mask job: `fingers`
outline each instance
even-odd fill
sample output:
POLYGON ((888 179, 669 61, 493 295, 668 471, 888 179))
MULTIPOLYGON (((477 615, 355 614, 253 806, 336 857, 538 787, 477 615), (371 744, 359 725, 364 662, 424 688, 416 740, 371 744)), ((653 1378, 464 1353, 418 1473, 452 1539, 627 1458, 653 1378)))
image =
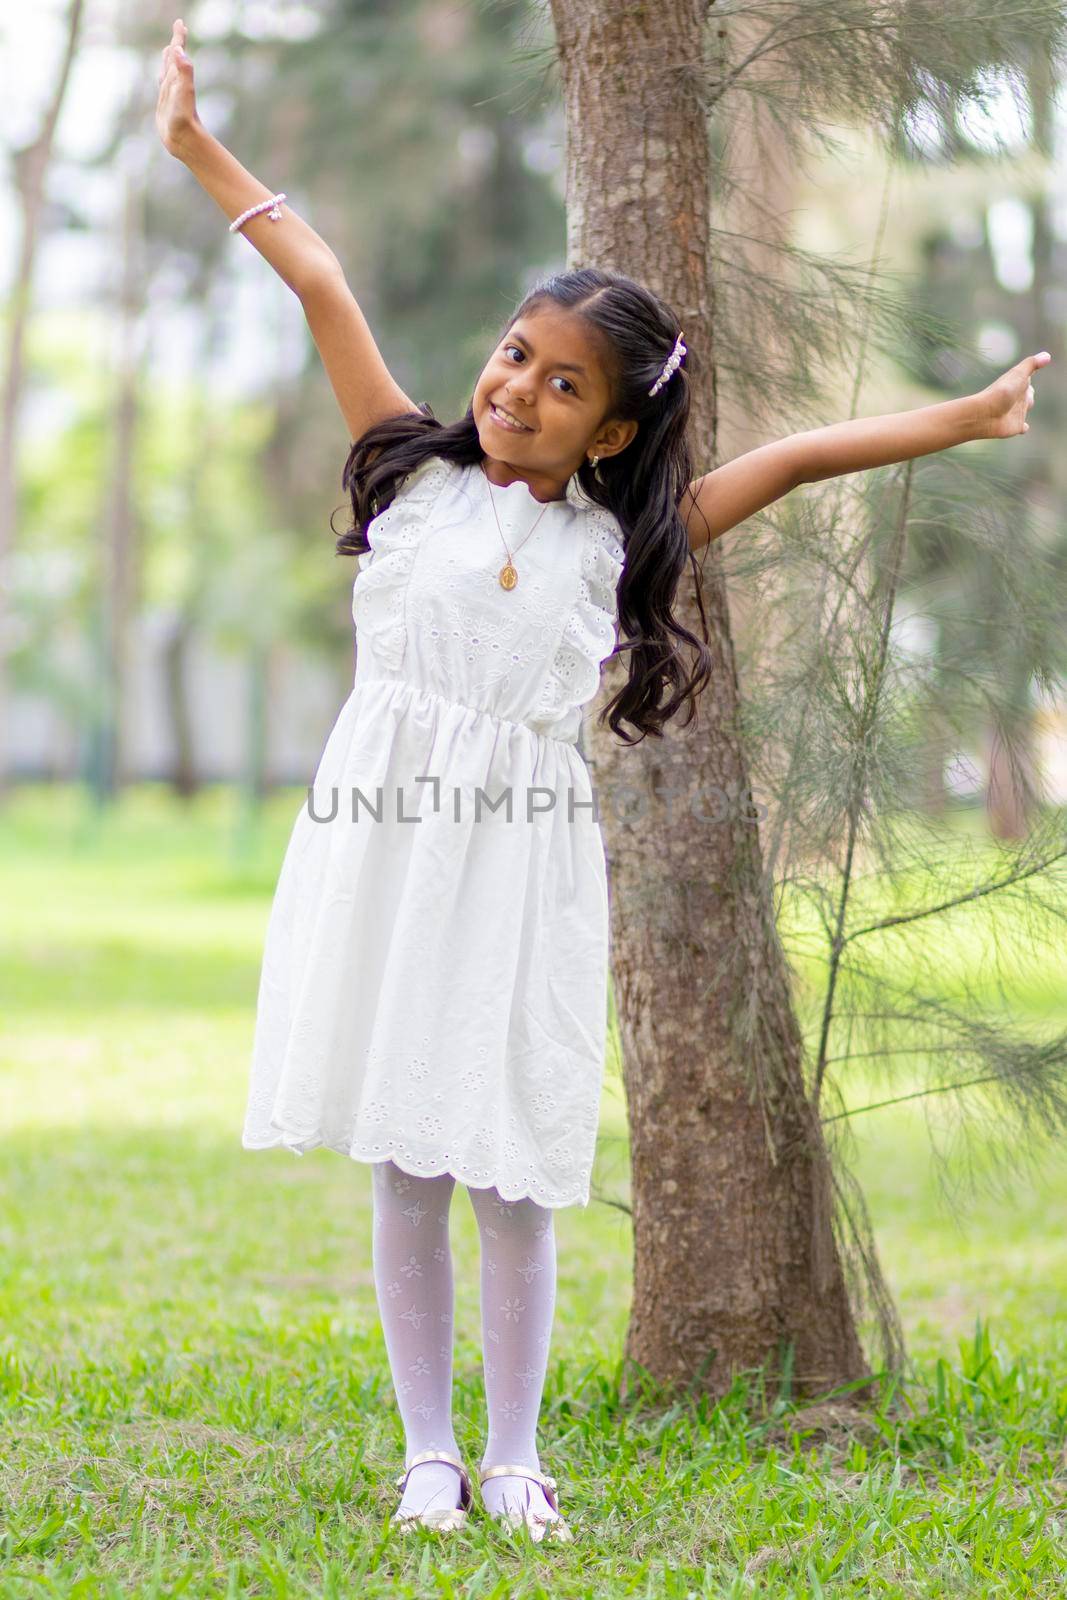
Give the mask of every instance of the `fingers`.
MULTIPOLYGON (((1026 364, 1029 370, 1027 376, 1031 376, 1035 371, 1047 365, 1052 359, 1050 351, 1041 351, 1029 358, 1026 364)), ((1032 383, 1029 383, 1026 391, 1024 411, 1024 418, 1033 406, 1035 402, 1035 391, 1032 383)), ((1023 432, 1029 431, 1029 423, 1024 420, 1023 425, 1023 432)))
POLYGON ((184 66, 191 67, 191 62, 188 57, 176 56, 169 45, 163 52, 163 58, 157 81, 161 86, 171 70, 179 71, 184 66))
POLYGON ((187 58, 183 49, 189 33, 183 19, 179 18, 173 22, 171 39, 161 53, 161 65, 157 81, 161 85, 172 63, 176 65, 187 58))
POLYGON ((1035 371, 1046 366, 1052 359, 1050 352, 1042 351, 1035 354, 1027 356, 1018 361, 1011 370, 1020 373, 1029 379, 1035 371))
MULTIPOLYGON (((1043 351, 1025 358, 1018 364, 1023 367, 1026 378, 1030 379, 1035 371, 1047 365, 1052 359, 1050 351, 1043 351)), ((1030 424, 1025 419, 1035 402, 1035 391, 1032 383, 1028 382, 1024 397, 1022 432, 1029 432, 1030 424)))
POLYGON ((163 66, 163 73, 172 59, 187 59, 184 47, 187 41, 188 31, 182 19, 176 19, 172 27, 172 34, 167 46, 162 50, 163 66))

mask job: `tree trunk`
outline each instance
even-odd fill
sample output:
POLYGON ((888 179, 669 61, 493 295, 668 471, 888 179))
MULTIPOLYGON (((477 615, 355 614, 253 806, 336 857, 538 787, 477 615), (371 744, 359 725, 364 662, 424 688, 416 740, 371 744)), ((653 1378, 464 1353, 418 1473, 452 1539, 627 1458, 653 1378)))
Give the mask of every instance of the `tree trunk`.
MULTIPOLYGON (((793 272, 785 248, 791 240, 798 176, 795 148, 759 93, 746 93, 723 119, 724 141, 719 158, 727 170, 714 174, 716 248, 719 256, 728 255, 730 279, 788 285, 793 272)), ((795 592, 796 579, 781 569, 764 572, 755 601, 750 585, 725 577, 728 623, 736 654, 739 692, 743 702, 754 678, 781 656, 799 604, 816 606, 813 598, 795 592), (795 584, 792 604, 785 585, 795 584)), ((766 738, 759 753, 757 799, 764 812, 762 837, 768 876, 806 856, 806 837, 780 799, 789 792, 789 769, 793 754, 786 741, 766 738)), ((714 458, 701 463, 702 471, 721 464, 788 431, 781 414, 769 420, 752 417, 741 393, 719 395, 713 442, 714 458)), ((756 362, 763 374, 786 373, 791 361, 785 316, 753 315, 752 307, 736 297, 731 305, 718 304, 718 326, 758 323, 758 351, 744 338, 730 352, 735 367, 756 362)), ((777 55, 762 56, 758 47, 766 25, 763 17, 741 13, 729 20, 730 58, 754 57, 745 74, 747 83, 763 78, 780 85, 788 66, 777 55)), ((720 547, 727 572, 734 541, 750 542, 761 535, 750 521, 724 535, 720 547)), ((833 598, 845 614, 852 604, 847 594, 833 598)), ((854 379, 854 374, 843 375, 842 390, 854 379)), ((839 506, 838 522, 846 520, 839 506)))
MULTIPOLYGON (((122 273, 118 291, 117 348, 110 466, 103 524, 104 553, 102 578, 103 628, 103 664, 107 680, 104 748, 107 753, 100 776, 105 792, 113 797, 128 778, 128 743, 125 727, 132 659, 132 630, 140 584, 140 539, 134 495, 134 461, 138 423, 140 377, 145 341, 144 315, 146 288, 144 249, 145 176, 138 170, 124 176, 122 207, 122 273)), ((126 110, 127 127, 132 130, 143 111, 143 95, 137 91, 126 110)))
POLYGON ((991 835, 998 840, 1017 841, 1025 838, 1029 830, 1032 809, 1040 802, 1041 778, 1037 768, 1035 723, 1032 710, 1021 704, 1013 713, 1010 727, 994 722, 986 731, 986 763, 987 767, 986 814, 991 835))
POLYGON ((217 436, 215 415, 208 398, 212 380, 212 357, 223 341, 222 317, 212 297, 212 271, 205 265, 192 297, 204 308, 199 325, 198 371, 201 381, 193 387, 188 422, 189 434, 183 476, 183 499, 189 572, 182 584, 164 654, 164 687, 166 712, 174 755, 169 777, 174 792, 183 799, 192 799, 200 790, 201 780, 187 673, 191 647, 198 636, 204 596, 210 582, 213 563, 210 503, 208 497, 208 471, 217 436))
MULTIPOLYGON (((752 799, 736 724, 738 686, 720 563, 714 545, 707 553, 702 584, 715 668, 695 723, 629 748, 588 717, 587 741, 611 872, 613 967, 630 1123, 634 1246, 634 1305, 624 1353, 660 1382, 722 1394, 740 1369, 790 1367, 797 1392, 813 1393, 867 1374, 834 1235, 831 1171, 818 1124, 804 1091, 802 1045, 769 898, 762 886, 759 835, 745 813, 752 799)), ((596 262, 646 281, 675 307, 695 358, 686 359, 695 380, 705 380, 694 412, 693 447, 697 463, 711 464, 717 417, 711 360, 715 322, 708 266, 710 158, 702 85, 706 4, 691 0, 663 0, 655 7, 626 7, 609 0, 552 0, 568 129, 568 263, 596 262)), ((691 578, 681 583, 675 610, 695 635, 701 632, 691 578)), ((624 682, 621 661, 608 666, 598 706, 624 682)))
POLYGON ((176 795, 185 801, 192 798, 200 791, 186 674, 190 643, 196 637, 189 609, 183 606, 173 619, 162 657, 165 702, 174 750, 169 781, 176 795))
POLYGON ((55 133, 77 48, 83 12, 83 0, 71 0, 66 26, 66 40, 49 103, 38 135, 29 146, 15 153, 16 186, 22 210, 22 233, 9 306, 3 385, 0 395, 0 799, 6 794, 8 783, 7 721, 9 689, 6 666, 6 612, 10 587, 9 570, 16 537, 17 499, 17 433, 24 378, 24 355, 33 277, 44 197, 44 188, 53 148, 55 133))
MULTIPOLYGON (((1025 838, 1035 811, 1044 801, 1037 749, 1037 721, 1029 693, 1029 683, 1020 674, 1001 716, 986 731, 987 770, 986 815, 992 837, 1012 842, 1025 838)), ((1050 213, 1054 200, 1046 185, 1036 184, 1027 196, 1033 231, 1033 281, 1022 307, 1027 349, 1048 349, 1058 361, 1065 346, 1060 322, 1048 313, 1058 280, 1057 243, 1050 213)), ((1052 63, 1041 50, 1032 51, 1026 78, 1031 108, 1033 148, 1048 162, 1054 152, 1055 83, 1052 63)), ((1050 448, 1029 463, 1025 486, 1038 520, 1047 516, 1050 505, 1061 503, 1067 482, 1063 450, 1050 448)))
POLYGON ((920 749, 919 790, 915 798, 917 806, 931 819, 943 819, 947 812, 948 795, 945 779, 946 766, 951 753, 950 730, 942 713, 935 708, 928 708, 925 718, 925 730, 920 749))

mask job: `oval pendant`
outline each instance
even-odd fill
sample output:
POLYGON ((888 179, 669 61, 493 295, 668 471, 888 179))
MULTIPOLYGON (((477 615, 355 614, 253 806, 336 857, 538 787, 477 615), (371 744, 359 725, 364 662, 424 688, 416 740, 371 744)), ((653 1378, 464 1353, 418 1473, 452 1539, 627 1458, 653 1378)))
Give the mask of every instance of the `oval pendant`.
POLYGON ((506 590, 510 590, 514 588, 518 581, 518 575, 516 570, 513 565, 509 562, 500 570, 499 579, 501 586, 506 590))

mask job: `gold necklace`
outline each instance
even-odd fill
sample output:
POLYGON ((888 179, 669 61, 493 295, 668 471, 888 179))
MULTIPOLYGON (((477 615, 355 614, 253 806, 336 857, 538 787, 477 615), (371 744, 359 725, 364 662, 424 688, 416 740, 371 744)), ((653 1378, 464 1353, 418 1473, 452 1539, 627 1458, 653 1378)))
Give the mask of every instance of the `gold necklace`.
MULTIPOLYGON (((508 558, 498 575, 501 586, 506 590, 512 590, 518 583, 518 574, 512 559, 512 553, 509 549, 501 529, 493 495, 491 481, 483 465, 481 469, 487 483, 489 496, 498 527, 508 558)), ((516 550, 522 547, 532 534, 548 506, 556 502, 548 500, 543 507, 530 530, 516 550)))

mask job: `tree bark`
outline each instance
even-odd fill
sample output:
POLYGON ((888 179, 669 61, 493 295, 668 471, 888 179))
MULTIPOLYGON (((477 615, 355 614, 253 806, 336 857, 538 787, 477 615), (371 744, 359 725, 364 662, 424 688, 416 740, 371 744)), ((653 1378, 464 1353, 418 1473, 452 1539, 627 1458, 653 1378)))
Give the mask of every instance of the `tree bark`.
MULTIPOLYGON (((867 1375, 834 1234, 833 1180, 820 1130, 804 1089, 802 1043, 769 899, 761 886, 761 851, 737 726, 738 684, 719 554, 713 544, 704 561, 703 592, 715 669, 694 723, 628 748, 595 722, 595 712, 624 682, 622 661, 611 662, 585 734, 609 861, 614 983, 629 1112, 634 1244, 633 1307, 624 1353, 666 1387, 682 1384, 720 1396, 741 1369, 790 1370, 795 1391, 811 1394, 867 1375)), ((567 123, 568 265, 592 262, 646 281, 675 308, 693 356, 686 361, 699 390, 691 441, 698 467, 712 464, 717 417, 712 362, 700 356, 714 349, 715 313, 709 270, 710 153, 703 88, 706 4, 701 0, 662 0, 654 7, 603 0, 552 0, 567 123)), ((692 632, 701 635, 692 579, 680 584, 675 611, 692 632)))

